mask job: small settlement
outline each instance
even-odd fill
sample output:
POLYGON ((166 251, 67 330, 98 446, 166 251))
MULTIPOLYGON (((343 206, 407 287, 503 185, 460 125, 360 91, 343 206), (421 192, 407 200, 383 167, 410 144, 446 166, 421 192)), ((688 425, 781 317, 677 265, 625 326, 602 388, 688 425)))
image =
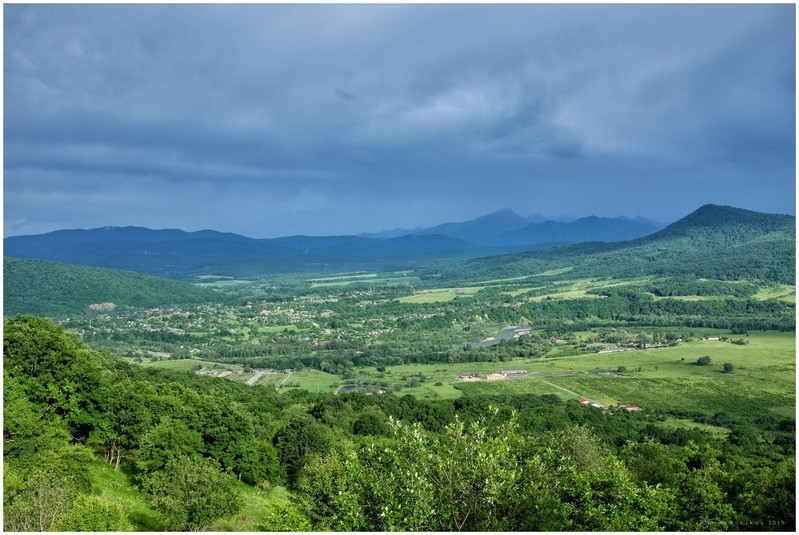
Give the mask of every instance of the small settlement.
POLYGON ((522 378, 528 376, 529 372, 525 370, 502 370, 493 373, 476 375, 471 372, 463 372, 458 375, 458 379, 462 381, 472 382, 475 381, 493 381, 517 378, 522 378))
MULTIPOLYGON (((598 402, 584 397, 579 400, 579 402, 584 405, 589 405, 596 408, 600 408, 605 409, 609 408, 609 407, 598 402)), ((642 410, 639 406, 632 404, 623 403, 619 403, 614 406, 616 408, 623 409, 632 412, 642 410)))

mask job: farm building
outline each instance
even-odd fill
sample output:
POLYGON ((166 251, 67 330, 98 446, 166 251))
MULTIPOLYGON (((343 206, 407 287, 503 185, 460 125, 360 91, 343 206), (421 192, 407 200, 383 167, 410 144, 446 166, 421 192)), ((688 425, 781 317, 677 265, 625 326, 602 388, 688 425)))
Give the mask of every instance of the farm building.
POLYGON ((642 409, 636 405, 630 404, 619 404, 618 407, 629 411, 637 411, 642 409))
POLYGON ((493 373, 481 376, 484 380, 490 381, 501 380, 505 378, 503 374, 499 373, 493 373))

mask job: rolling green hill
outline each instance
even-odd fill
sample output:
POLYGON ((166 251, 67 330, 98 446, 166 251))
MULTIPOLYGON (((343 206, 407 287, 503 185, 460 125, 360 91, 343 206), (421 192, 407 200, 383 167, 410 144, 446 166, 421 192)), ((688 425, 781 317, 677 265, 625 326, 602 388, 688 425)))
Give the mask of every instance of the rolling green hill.
POLYGON ((755 279, 762 281, 793 284, 795 280, 795 216, 765 214, 727 206, 705 205, 686 217, 651 235, 633 240, 615 243, 591 242, 535 251, 475 259, 451 265, 428 275, 436 275, 445 281, 490 279, 530 275, 556 269, 569 270, 563 275, 570 278, 591 277, 637 277, 651 275, 688 276, 725 280, 755 279))
MULTIPOLYGON (((184 283, 136 273, 34 260, 4 258, 4 315, 33 314, 55 317, 90 312, 90 305, 100 305, 111 302, 117 307, 135 306, 140 307, 153 307, 167 305, 219 301, 220 296, 214 291, 184 283)), ((109 306, 105 306, 95 307, 100 310, 109 306)))
MULTIPOLYGON (((498 249, 476 245, 460 239, 442 235, 408 236, 386 239, 375 239, 353 236, 293 236, 271 239, 254 239, 234 234, 211 231, 186 232, 178 230, 154 230, 138 227, 104 227, 87 230, 62 230, 31 236, 14 236, 3 239, 5 254, 11 257, 33 259, 131 271, 182 280, 210 273, 238 277, 244 277, 265 274, 325 270, 327 265, 357 269, 375 265, 404 266, 424 261, 465 259, 489 254, 498 249)), ((499 252, 521 249, 504 247, 499 252)))

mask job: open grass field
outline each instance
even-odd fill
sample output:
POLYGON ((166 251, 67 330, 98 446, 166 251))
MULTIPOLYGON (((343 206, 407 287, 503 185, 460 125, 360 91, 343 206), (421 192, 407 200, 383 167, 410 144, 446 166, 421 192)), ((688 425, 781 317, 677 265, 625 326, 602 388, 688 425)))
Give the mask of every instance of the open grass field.
POLYGON ((180 360, 169 360, 145 361, 140 364, 146 367, 156 367, 178 371, 192 371, 196 369, 198 365, 210 369, 222 370, 227 369, 233 371, 241 369, 241 366, 233 364, 229 365, 216 362, 206 361, 191 359, 182 359, 180 360))
POLYGON ((571 265, 570 267, 556 268, 552 269, 531 275, 532 276, 553 276, 558 275, 572 271, 574 269, 571 265))
POLYGON ((512 283, 520 281, 527 279, 531 275, 522 275, 518 276, 498 279, 494 279, 483 281, 478 282, 474 285, 481 286, 494 285, 506 283, 512 283))
MULTIPOLYGON (((786 416, 795 414, 795 333, 751 333, 744 337, 748 344, 738 345, 718 340, 697 340, 681 343, 677 347, 626 351, 614 353, 589 353, 557 358, 521 359, 503 363, 415 364, 388 367, 383 374, 372 368, 360 368, 355 381, 381 381, 402 387, 401 392, 424 398, 454 398, 465 395, 555 394, 564 399, 585 396, 605 404, 632 403, 644 407, 703 411, 711 415, 732 406, 749 405, 754 410, 763 410, 786 416), (503 369, 516 369, 543 374, 537 377, 486 382, 462 382, 457 379, 460 373, 486 374, 503 369), (695 361, 702 356, 711 356, 711 366, 697 366, 695 361), (733 364, 735 370, 730 374, 723 373, 722 364, 726 362, 733 364), (579 372, 578 376, 559 376, 557 372, 579 372), (627 368, 626 372, 613 376, 620 366, 627 368)), ((711 337, 728 332, 701 329, 711 337)))
POLYGON ((517 297, 526 293, 538 290, 545 288, 545 286, 537 286, 535 287, 527 287, 501 292, 505 295, 509 295, 513 297, 517 297))
POLYGON ((255 384, 263 386, 268 386, 274 388, 276 387, 288 379, 289 375, 285 373, 274 372, 276 373, 265 373, 257 380, 255 384))
POLYGON ((345 273, 322 277, 309 278, 307 281, 312 288, 337 287, 361 283, 359 284, 367 283, 371 285, 384 286, 391 286, 418 283, 421 279, 417 276, 409 276, 407 271, 399 271, 401 272, 367 273, 345 273))
POLYGON ((775 285, 761 288, 754 296, 756 299, 763 300, 771 299, 775 298, 789 302, 794 303, 796 302, 796 287, 792 285, 775 285))
POLYGON ((621 280, 611 279, 598 279, 590 278, 556 282, 543 286, 539 285, 516 289, 507 291, 502 293, 514 296, 518 296, 528 292, 536 291, 539 295, 530 297, 529 301, 540 301, 548 298, 569 299, 594 298, 601 298, 601 296, 589 292, 594 290, 642 283, 652 279, 652 277, 641 277, 630 279, 621 280))
POLYGON ((669 300, 692 301, 719 300, 723 300, 727 296, 716 296, 696 295, 674 296, 657 296, 653 294, 652 295, 655 300, 669 300))
POLYGON ((313 278, 309 278, 307 282, 316 283, 326 283, 344 280, 373 279, 379 277, 376 272, 369 273, 359 272, 354 272, 350 273, 343 273, 330 276, 313 278))
MULTIPOLYGON (((286 383, 299 383, 299 388, 312 392, 332 392, 343 380, 338 376, 314 369, 304 369, 304 370, 292 372, 286 383)), ((279 389, 284 392, 293 388, 284 386, 279 389)))
MULTIPOLYGON (((711 415, 735 408, 739 410, 764 411, 779 416, 791 417, 795 415, 796 385, 796 333, 754 332, 744 335, 731 335, 729 331, 709 329, 680 329, 693 332, 697 339, 680 343, 674 347, 601 353, 583 353, 556 357, 560 348, 554 349, 549 357, 496 362, 441 363, 388 366, 382 373, 373 367, 355 368, 355 378, 346 381, 339 376, 312 369, 306 369, 289 374, 264 374, 255 385, 285 392, 297 388, 313 392, 332 392, 343 383, 383 383, 401 395, 408 394, 425 399, 451 399, 464 396, 531 394, 554 394, 564 399, 574 399, 584 396, 604 404, 633 403, 643 408, 696 411, 711 415), (463 382, 458 379, 460 373, 487 374, 509 369, 529 371, 532 375, 526 378, 484 382, 463 382), (705 356, 711 357, 711 366, 698 366, 696 360, 705 356), (731 363, 735 370, 731 373, 723 373, 723 363, 731 363), (746 342, 740 345, 720 340, 722 336, 746 342)), ((189 359, 143 362, 142 366, 153 366, 191 372, 199 365, 212 369, 228 369, 235 371, 241 367, 189 359)), ((579 339, 596 333, 586 332, 575 333, 579 339)), ((237 379, 243 381, 252 376, 248 374, 237 379)), ((575 346, 563 346, 570 351, 575 351, 575 346)))
POLYGON ((451 301, 457 297, 461 297, 474 295, 484 287, 476 286, 472 287, 448 288, 421 291, 409 296, 399 298, 398 301, 405 303, 425 303, 446 302, 451 301))
POLYGON ((538 394, 549 393, 568 398, 565 389, 605 404, 632 403, 645 408, 674 409, 703 412, 709 415, 731 410, 767 411, 780 416, 795 415, 795 333, 752 333, 747 338, 749 345, 739 345, 713 340, 702 340, 684 343, 672 348, 641 350, 602 354, 590 354, 546 360, 517 367, 522 369, 579 370, 587 373, 573 376, 519 379, 492 383, 462 383, 457 386, 464 395, 532 393, 538 394), (632 370, 641 365, 641 372, 628 371, 617 376, 600 373, 609 370, 617 370, 620 365, 632 370), (699 366, 695 364, 698 357, 706 355, 712 358, 711 366, 699 366), (725 361, 735 366, 734 373, 724 374, 720 367, 725 361))
POLYGON ((723 440, 730 434, 730 430, 727 428, 700 423, 680 418, 669 417, 664 421, 660 423, 660 426, 675 429, 697 429, 711 433, 716 438, 723 440))

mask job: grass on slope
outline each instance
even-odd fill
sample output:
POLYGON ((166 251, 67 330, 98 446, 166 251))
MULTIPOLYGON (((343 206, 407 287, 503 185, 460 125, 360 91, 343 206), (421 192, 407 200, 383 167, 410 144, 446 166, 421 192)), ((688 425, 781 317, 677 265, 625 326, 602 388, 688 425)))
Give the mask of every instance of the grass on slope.
POLYGON ((137 531, 163 531, 163 527, 159 521, 157 512, 148 505, 146 495, 136 488, 125 473, 121 471, 114 471, 113 467, 98 459, 90 465, 90 472, 93 484, 92 489, 94 493, 113 502, 118 503, 128 514, 131 522, 137 531))
MULTIPOLYGON (((158 513, 147 504, 147 495, 133 485, 128 475, 121 471, 114 471, 113 467, 98 459, 89 466, 93 485, 93 493, 118 504, 126 511, 136 531, 152 532, 165 530, 158 518, 158 513)), ((269 526, 269 515, 276 506, 287 506, 290 502, 290 492, 281 486, 275 486, 266 491, 237 482, 237 488, 242 506, 239 512, 229 518, 217 519, 210 527, 210 531, 262 531, 269 526)))

